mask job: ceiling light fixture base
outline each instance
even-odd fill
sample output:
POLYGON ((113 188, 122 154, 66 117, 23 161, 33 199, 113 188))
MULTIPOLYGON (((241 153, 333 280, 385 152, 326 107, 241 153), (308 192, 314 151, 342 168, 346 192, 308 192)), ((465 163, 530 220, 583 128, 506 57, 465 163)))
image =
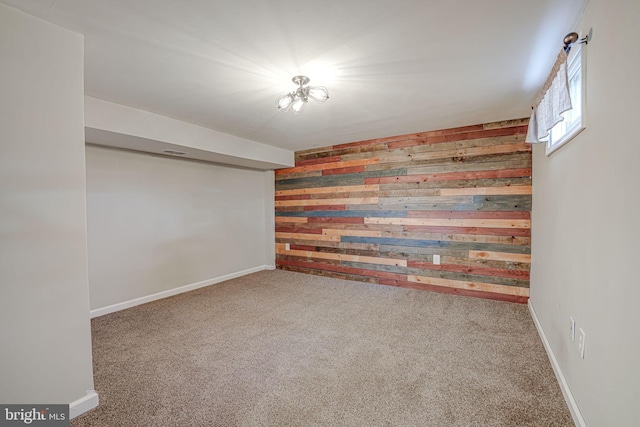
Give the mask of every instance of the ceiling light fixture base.
POLYGON ((307 76, 299 75, 298 76, 294 76, 292 79, 293 83, 300 86, 308 84, 310 81, 310 80, 307 76))

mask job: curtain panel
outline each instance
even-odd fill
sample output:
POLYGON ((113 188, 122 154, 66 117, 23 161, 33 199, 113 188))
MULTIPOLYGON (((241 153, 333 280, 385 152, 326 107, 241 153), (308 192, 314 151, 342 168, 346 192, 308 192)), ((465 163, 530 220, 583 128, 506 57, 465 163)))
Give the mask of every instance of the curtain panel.
POLYGON ((571 109, 572 107, 569 89, 567 67, 567 53, 562 49, 558 56, 556 61, 547 80, 532 107, 532 112, 529 124, 527 136, 525 141, 531 143, 538 143, 546 141, 552 127, 563 120, 562 113, 571 109))

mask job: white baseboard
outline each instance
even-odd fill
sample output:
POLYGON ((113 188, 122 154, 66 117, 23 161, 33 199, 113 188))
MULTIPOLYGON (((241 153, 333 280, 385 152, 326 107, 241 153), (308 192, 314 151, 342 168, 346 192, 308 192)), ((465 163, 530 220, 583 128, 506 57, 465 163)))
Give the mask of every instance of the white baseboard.
POLYGON ((271 266, 263 265, 218 277, 195 283, 164 291, 143 297, 141 297, 115 304, 96 309, 90 311, 90 317, 93 318, 122 310, 149 302, 165 298, 222 282, 260 271, 269 270, 271 266))
POLYGON ((267 270, 274 270, 276 269, 276 265, 266 265, 265 268, 267 270))
POLYGON ((69 404, 69 414, 70 420, 98 406, 99 402, 98 394, 92 388, 91 390, 87 390, 87 394, 83 397, 69 404))
POLYGON ((586 427, 585 421, 581 413, 565 378, 561 370, 557 360, 552 350, 549 342, 540 323, 531 301, 529 298, 528 305, 529 309, 535 325, 540 336, 551 363, 553 369, 558 382, 575 424, 579 427, 586 427))

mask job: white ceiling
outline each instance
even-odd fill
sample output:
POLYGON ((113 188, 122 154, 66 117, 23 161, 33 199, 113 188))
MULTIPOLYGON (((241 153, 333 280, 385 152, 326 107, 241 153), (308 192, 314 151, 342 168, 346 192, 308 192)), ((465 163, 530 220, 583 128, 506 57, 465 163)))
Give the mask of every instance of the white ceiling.
POLYGON ((344 0, 340 1, 228 0, 0 0, 5 3, 85 36, 85 89, 87 95, 146 110, 281 148, 298 150, 367 139, 528 116, 532 99, 544 81, 562 45, 562 37, 573 28, 587 0, 344 0), (308 104, 301 116, 277 112, 275 98, 293 89, 292 75, 307 74, 312 84, 327 86, 331 95, 326 104, 308 104))

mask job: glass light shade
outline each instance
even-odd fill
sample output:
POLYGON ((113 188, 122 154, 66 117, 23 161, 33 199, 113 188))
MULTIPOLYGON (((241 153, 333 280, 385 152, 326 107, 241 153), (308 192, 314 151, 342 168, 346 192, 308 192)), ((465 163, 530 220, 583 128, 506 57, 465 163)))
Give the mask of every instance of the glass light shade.
POLYGON ((287 94, 287 95, 280 97, 276 102, 278 109, 282 111, 288 111, 289 107, 290 107, 294 100, 293 96, 291 94, 287 94))
POLYGON ((314 101, 322 103, 326 101, 329 97, 328 90, 324 87, 316 87, 310 86, 308 89, 308 96, 314 100, 314 101))
POLYGON ((296 98, 294 102, 291 105, 291 109, 295 115, 301 113, 305 102, 302 98, 296 98))

